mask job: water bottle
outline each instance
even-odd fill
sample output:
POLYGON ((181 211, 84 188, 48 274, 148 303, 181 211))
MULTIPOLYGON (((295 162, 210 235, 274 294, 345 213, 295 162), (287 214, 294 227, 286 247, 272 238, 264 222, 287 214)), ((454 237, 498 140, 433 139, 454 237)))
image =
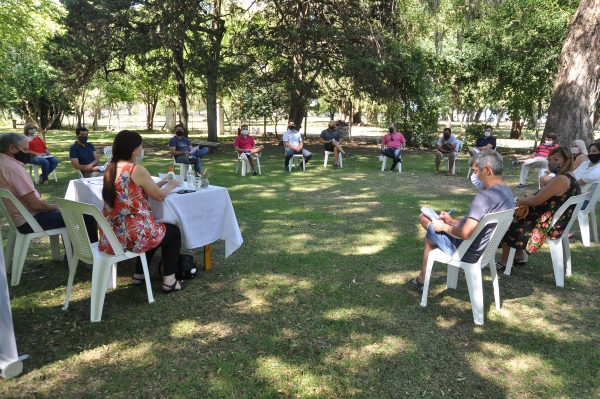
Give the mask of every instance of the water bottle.
POLYGON ((171 166, 173 165, 169 166, 169 172, 167 174, 167 180, 169 181, 174 179, 174 177, 173 166, 171 166))
POLYGON ((189 168, 187 172, 187 182, 188 188, 193 188, 194 186, 195 174, 192 168, 192 165, 189 165, 189 168))

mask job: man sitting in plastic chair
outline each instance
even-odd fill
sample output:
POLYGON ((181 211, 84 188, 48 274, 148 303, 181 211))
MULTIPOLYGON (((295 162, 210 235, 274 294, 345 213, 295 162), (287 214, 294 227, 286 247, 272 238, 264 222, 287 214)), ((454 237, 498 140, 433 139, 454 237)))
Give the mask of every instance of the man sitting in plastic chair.
MULTIPOLYGON (((422 293, 423 289, 429 254, 432 250, 439 248, 451 257, 464 239, 468 239, 476 228, 479 222, 486 214, 504 211, 515 207, 514 197, 510 190, 504 183, 502 178, 503 166, 503 160, 500 154, 492 150, 486 150, 474 155, 472 165, 473 173, 483 184, 483 190, 478 193, 473 200, 466 215, 461 220, 453 219, 450 215, 453 210, 443 211, 438 215, 432 214, 426 215, 422 212, 419 216, 419 221, 423 227, 427 231, 425 240, 422 266, 420 274, 416 278, 410 279, 407 283, 422 293)), ((475 263, 485 250, 494 226, 487 226, 473 242, 463 259, 466 263, 475 263)))
POLYGON ((333 121, 329 121, 328 128, 321 132, 319 142, 324 145, 324 150, 330 152, 334 152, 334 168, 336 171, 340 167, 338 162, 340 153, 345 157, 343 158, 348 158, 352 155, 350 153, 344 151, 341 145, 342 140, 342 136, 340 132, 336 127, 336 123, 333 121))
POLYGON ((234 141, 234 145, 235 149, 241 155, 246 156, 247 159, 253 171, 253 177, 258 175, 253 157, 261 152, 264 148, 264 146, 260 145, 257 146, 253 138, 249 133, 248 129, 248 125, 245 124, 241 126, 241 131, 238 135, 234 141))

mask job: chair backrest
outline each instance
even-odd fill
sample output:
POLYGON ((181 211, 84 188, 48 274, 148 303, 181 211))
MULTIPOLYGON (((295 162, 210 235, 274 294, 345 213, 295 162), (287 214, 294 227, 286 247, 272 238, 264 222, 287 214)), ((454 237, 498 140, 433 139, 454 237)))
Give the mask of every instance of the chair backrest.
POLYGON ((500 242, 506 232, 512 221, 515 208, 508 210, 487 214, 480 220, 475 230, 468 239, 464 240, 454 253, 452 259, 456 261, 460 261, 466 253, 475 239, 476 239, 482 230, 487 226, 495 223, 496 225, 491 233, 490 237, 485 250, 480 258, 479 257, 478 263, 483 266, 487 266, 490 259, 494 256, 500 242))
POLYGON ((5 205, 4 199, 9 200, 17 210, 25 219, 35 233, 38 233, 44 231, 39 224, 31 214, 17 199, 11 192, 5 189, 0 189, 0 210, 4 216, 7 220, 10 229, 17 231, 17 229, 5 205))
POLYGON ((463 145, 463 141, 459 140, 457 140, 457 147, 455 152, 456 152, 460 153, 462 150, 463 145))
POLYGON ((586 194, 587 198, 586 198, 589 202, 588 207, 585 208, 590 210, 594 208, 596 203, 600 197, 600 182, 595 182, 597 183, 587 184, 585 185, 583 190, 586 194))
POLYGON ((120 256, 124 254, 124 250, 107 221, 97 207, 93 205, 64 199, 58 199, 57 201, 71 239, 74 251, 81 257, 89 259, 93 257, 93 253, 90 240, 84 222, 83 215, 89 215, 93 217, 112 247, 115 255, 120 256))
POLYGON ((581 208, 586 198, 587 194, 581 194, 579 195, 570 197, 555 213, 552 220, 551 228, 558 222, 560 218, 567 210, 571 206, 575 205, 575 209, 574 209, 568 224, 565 228, 563 234, 569 231, 569 230, 576 219, 581 208))
POLYGON ((112 158, 112 146, 108 146, 104 148, 104 154, 107 159, 107 162, 111 160, 112 158))

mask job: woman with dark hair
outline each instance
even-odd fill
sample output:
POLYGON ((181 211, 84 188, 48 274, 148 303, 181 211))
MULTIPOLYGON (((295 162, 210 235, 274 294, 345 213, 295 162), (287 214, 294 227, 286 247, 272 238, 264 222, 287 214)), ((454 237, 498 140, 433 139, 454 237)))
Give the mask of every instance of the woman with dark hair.
POLYGON ((570 197, 581 194, 581 189, 576 179, 571 172, 574 164, 573 157, 570 149, 562 146, 551 149, 548 156, 548 169, 556 175, 541 189, 531 196, 517 197, 516 202, 518 206, 526 206, 530 209, 528 215, 517 221, 512 222, 501 243, 503 253, 501 258, 496 263, 497 270, 505 270, 510 248, 516 248, 514 263, 523 265, 526 261, 525 251, 529 254, 535 253, 543 244, 547 238, 555 239, 562 234, 572 215, 575 205, 569 207, 553 227, 548 228, 555 213, 570 197))
POLYGON ((53 172, 57 166, 59 162, 57 158, 51 155, 44 141, 36 134, 37 130, 32 122, 24 125, 24 133, 29 141, 29 153, 31 157, 29 163, 41 166, 42 171, 39 183, 46 185, 48 184, 48 180, 49 174, 53 172))
MULTIPOLYGON (((143 151, 142 138, 137 132, 125 130, 118 133, 113 142, 112 157, 104 174, 104 183, 102 195, 105 202, 103 213, 124 249, 138 253, 145 252, 148 265, 157 248, 161 246, 164 269, 163 284, 163 292, 167 294, 184 289, 185 285, 174 277, 181 247, 181 235, 178 226, 170 224, 156 223, 150 207, 146 199, 146 195, 155 200, 163 200, 171 190, 180 184, 175 180, 163 180, 155 183, 150 174, 143 166, 136 164, 141 160, 143 151)), ((132 281, 133 285, 141 285, 145 282, 141 261, 138 257, 132 281)), ((110 254, 114 253, 103 233, 100 238, 99 249, 110 254)))

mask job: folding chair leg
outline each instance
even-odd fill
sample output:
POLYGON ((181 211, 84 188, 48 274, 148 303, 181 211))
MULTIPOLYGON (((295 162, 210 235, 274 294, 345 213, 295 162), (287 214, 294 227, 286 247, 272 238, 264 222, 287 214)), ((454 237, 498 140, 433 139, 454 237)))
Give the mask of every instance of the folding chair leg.
POLYGON ((498 276, 497 271, 495 267, 495 261, 491 258, 488 266, 490 270, 492 281, 493 286, 496 309, 499 310, 501 309, 500 295, 499 291, 499 287, 498 276))
POLYGON ((589 247, 591 243, 590 240, 590 221, 588 215, 590 214, 587 212, 580 212, 580 214, 578 218, 580 230, 583 246, 588 247, 589 247))
POLYGON ((11 285, 15 286, 19 284, 24 265, 27 253, 28 252, 20 249, 28 249, 31 239, 28 234, 24 236, 17 236, 15 241, 15 245, 16 250, 13 255, 12 271, 11 280, 11 285))
POLYGON ((459 270, 459 268, 448 264, 447 267, 447 279, 446 288, 449 289, 456 289, 457 285, 459 270))
POLYGON ((566 267, 565 270, 565 276, 571 276, 571 256, 570 247, 568 239, 568 234, 563 235, 561 242, 562 241, 561 245, 563 246, 564 256, 564 263, 566 267))
POLYGON ((145 254, 140 254, 140 258, 142 265, 146 286, 147 293, 148 297, 148 302, 153 304, 154 300, 151 288, 149 273, 148 269, 147 260, 145 254))
POLYGON ((61 260, 61 253, 60 248, 59 235, 54 235, 49 237, 50 239, 51 247, 52 259, 55 260, 61 260))
POLYGON ((14 255, 14 251, 16 242, 16 233, 15 233, 11 230, 9 230, 8 239, 7 238, 7 243, 4 249, 5 264, 7 265, 11 264, 14 255))
POLYGON ((72 259, 69 262, 69 274, 67 286, 65 303, 63 308, 61 309, 65 310, 69 309, 68 308, 72 286, 74 278, 76 272, 76 268, 79 261, 79 257, 78 255, 74 255, 72 259))
POLYGON ((101 321, 101 318, 104 302, 108 281, 111 270, 111 265, 100 262, 95 260, 94 263, 92 273, 91 302, 90 321, 92 322, 97 322, 101 321))
POLYGON ((480 325, 484 324, 484 315, 483 296, 482 279, 481 268, 477 267, 468 267, 464 269, 471 302, 473 315, 475 324, 480 325))
POLYGON ((382 172, 385 171, 386 161, 387 163, 387 158, 385 155, 382 162, 382 166, 381 170, 382 172))
POLYGON ((329 153, 330 152, 326 151, 325 150, 324 161, 323 167, 326 168, 327 166, 328 159, 329 155, 329 153))
MULTIPOLYGON (((505 272, 503 273, 506 275, 510 275, 511 272, 514 259, 514 256, 516 252, 516 249, 514 248, 510 248, 509 255, 506 264, 505 272)), ((495 264, 494 267, 495 269, 495 264)))
POLYGON ((427 299, 431 274, 434 261, 434 257, 432 255, 433 250, 429 255, 425 278, 424 283, 422 297, 421 306, 425 307, 426 305, 427 307, 427 299))
POLYGON ((556 285, 560 287, 564 287, 564 261, 563 246, 561 241, 556 242, 552 240, 548 240, 555 277, 556 285))
MULTIPOLYGON (((243 178, 246 174, 247 164, 246 166, 247 161, 242 158, 241 163, 242 163, 241 168, 241 176, 243 176, 243 178)), ((245 157, 245 155, 242 156, 245 157)))
POLYGON ((259 176, 260 175, 262 175, 261 170, 260 162, 260 158, 259 157, 255 157, 255 161, 257 166, 259 176))

